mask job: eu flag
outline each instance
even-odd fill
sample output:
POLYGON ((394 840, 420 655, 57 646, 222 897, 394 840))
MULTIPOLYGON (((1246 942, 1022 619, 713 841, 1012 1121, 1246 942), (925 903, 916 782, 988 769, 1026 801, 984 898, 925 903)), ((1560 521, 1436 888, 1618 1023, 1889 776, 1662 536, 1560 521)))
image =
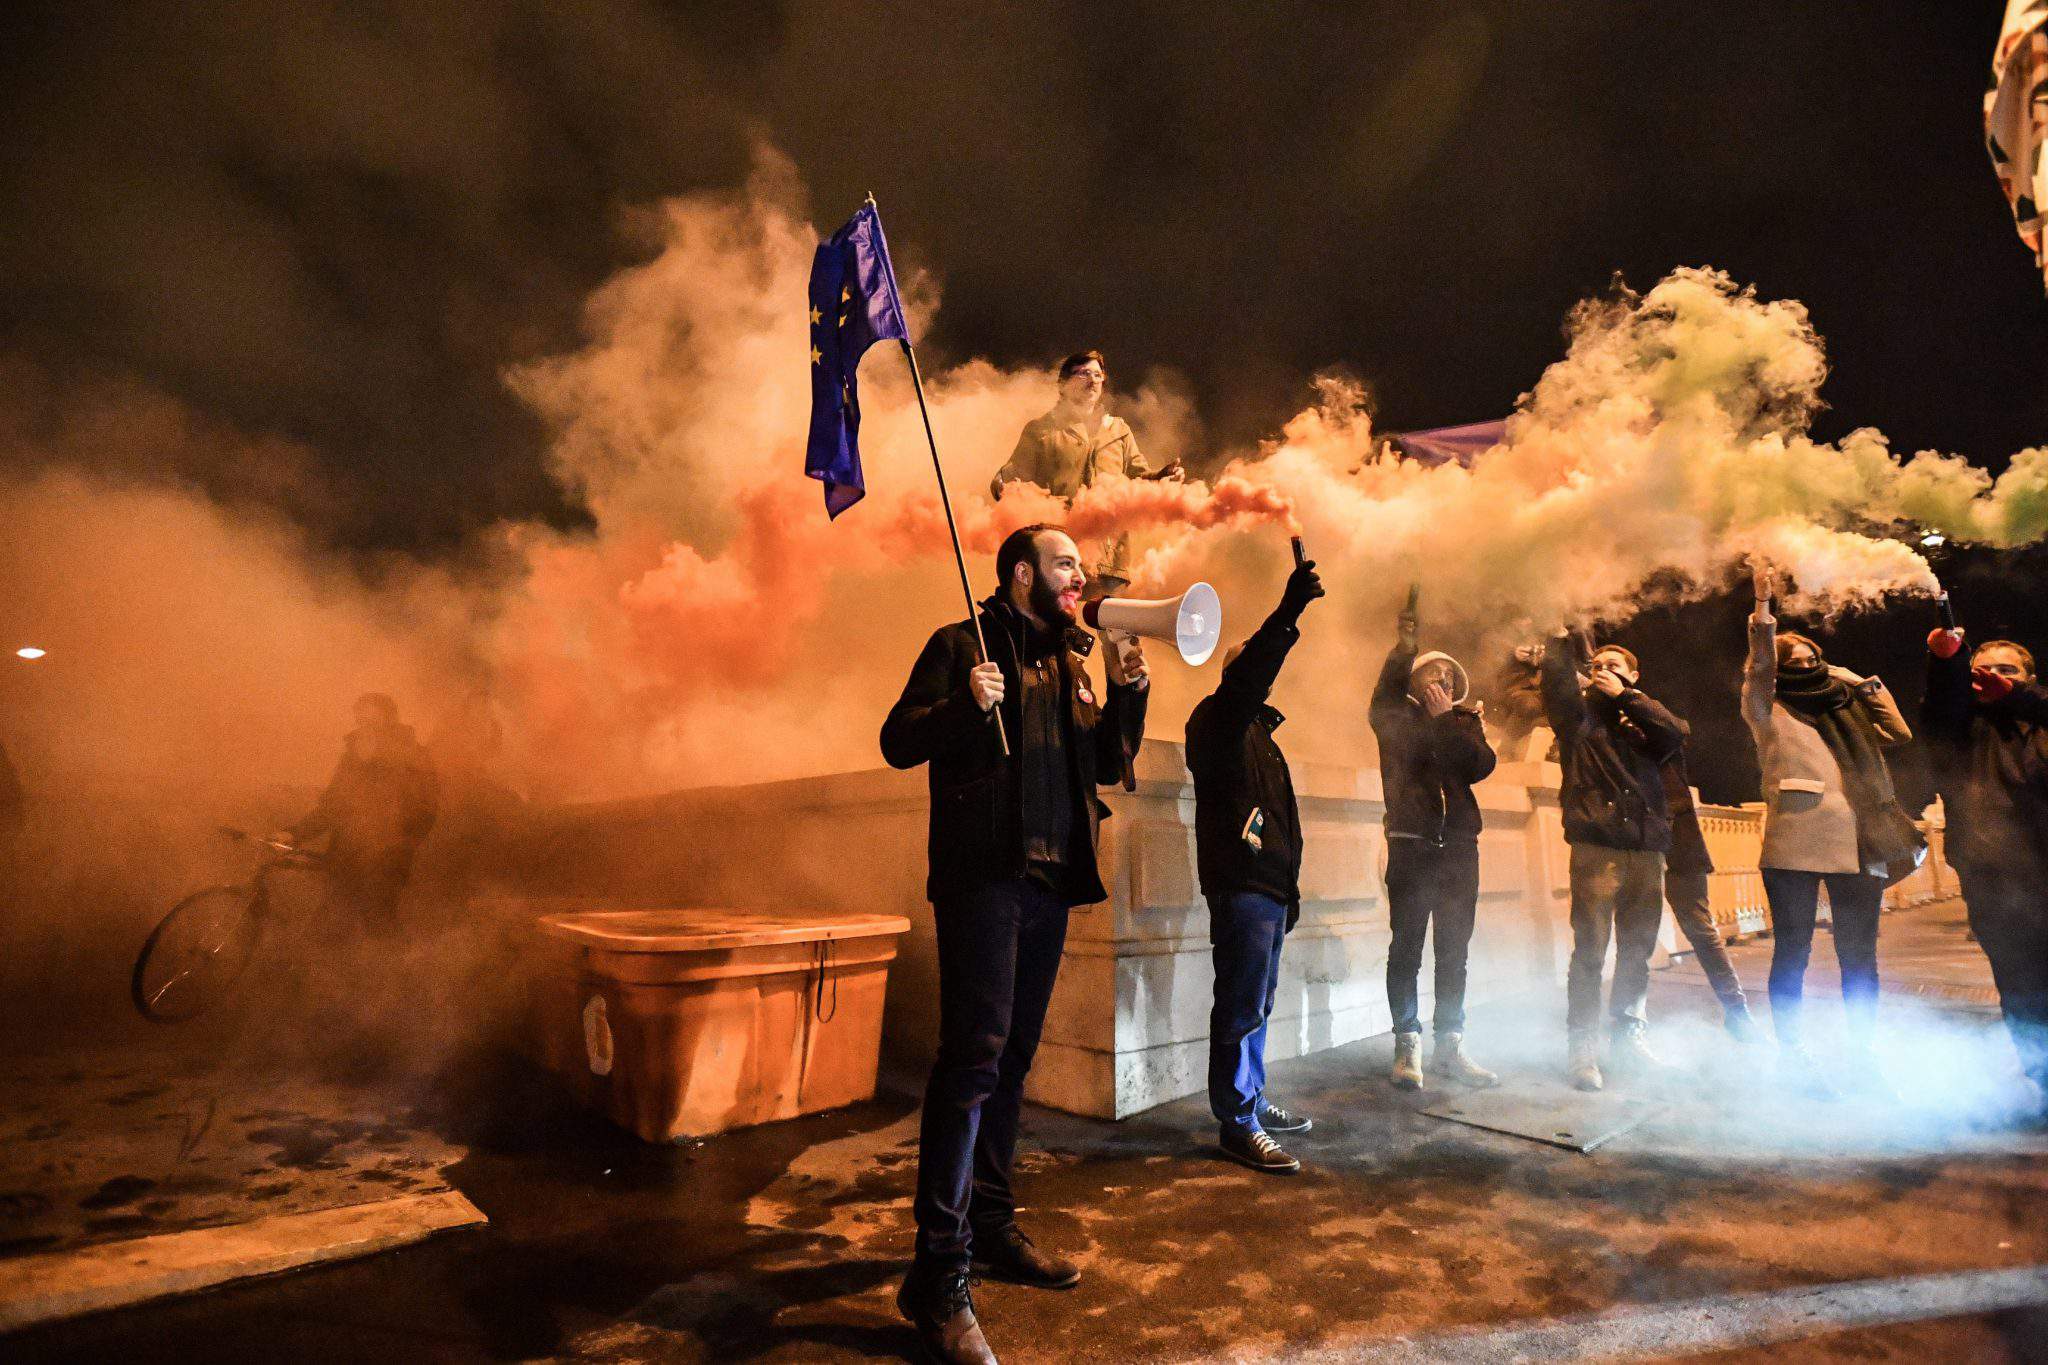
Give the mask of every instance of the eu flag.
POLYGON ((817 248, 809 284, 810 348, 813 402, 806 457, 806 474, 823 482, 827 513, 833 518, 866 495, 857 445, 859 414, 856 375, 860 359, 872 343, 892 339, 908 343, 907 327, 879 216, 871 199, 839 230, 817 248))

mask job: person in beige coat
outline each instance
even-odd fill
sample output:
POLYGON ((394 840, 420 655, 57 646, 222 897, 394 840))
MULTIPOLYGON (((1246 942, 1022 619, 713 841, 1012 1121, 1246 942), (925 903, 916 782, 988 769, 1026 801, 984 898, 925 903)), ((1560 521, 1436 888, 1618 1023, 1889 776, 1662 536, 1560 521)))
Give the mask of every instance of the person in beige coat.
MULTIPOLYGON (((1106 363, 1100 351, 1088 350, 1066 357, 1059 369, 1058 401, 1051 410, 1024 426, 1014 451, 990 482, 990 498, 1000 499, 1009 482, 1026 482, 1039 486, 1069 505, 1087 487, 1108 478, 1181 480, 1186 476, 1178 460, 1156 466, 1140 451, 1135 434, 1125 420, 1105 410, 1106 363)), ((1130 583, 1131 551, 1129 534, 1115 531, 1104 542, 1099 563, 1088 570, 1091 597, 1112 596, 1130 583)))
POLYGON ((1759 567, 1754 574, 1755 609, 1749 623, 1749 653, 1742 688, 1742 711, 1756 741, 1767 813, 1760 865, 1772 916, 1774 945, 1769 984, 1773 1022, 1787 1076, 1815 1091, 1833 1090, 1804 1046, 1801 1023, 1804 978, 1811 952, 1820 886, 1827 887, 1855 1074, 1875 1088, 1880 1077, 1869 1049, 1879 992, 1877 944, 1883 893, 1895 869, 1910 869, 1924 853, 1924 842, 1897 802, 1882 749, 1910 741, 1911 732, 1883 682, 1825 662, 1817 645, 1805 636, 1779 631, 1771 608, 1775 585, 1770 569, 1759 567))

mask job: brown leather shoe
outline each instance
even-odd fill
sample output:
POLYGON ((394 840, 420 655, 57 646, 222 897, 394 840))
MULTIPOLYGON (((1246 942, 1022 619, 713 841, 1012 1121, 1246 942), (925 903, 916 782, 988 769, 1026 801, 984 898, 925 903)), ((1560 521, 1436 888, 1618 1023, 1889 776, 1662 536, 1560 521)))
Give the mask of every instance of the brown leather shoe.
POLYGON ((968 1271, 962 1269, 931 1273, 912 1267, 897 1295, 897 1306, 902 1316, 914 1326, 926 1356, 940 1365, 998 1365, 974 1315, 968 1271))
POLYGON ((1041 1249, 1014 1222, 995 1228, 974 1230, 972 1241, 972 1258, 987 1278, 1041 1288, 1064 1289, 1074 1287, 1082 1277, 1079 1268, 1072 1262, 1041 1249))

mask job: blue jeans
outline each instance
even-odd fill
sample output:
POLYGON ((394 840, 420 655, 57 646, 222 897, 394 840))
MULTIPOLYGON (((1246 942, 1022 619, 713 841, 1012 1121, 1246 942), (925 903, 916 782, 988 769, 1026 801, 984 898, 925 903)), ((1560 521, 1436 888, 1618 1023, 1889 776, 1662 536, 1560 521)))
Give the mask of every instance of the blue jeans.
POLYGON ((1816 927, 1819 888, 1826 884, 1833 918, 1833 937, 1841 981, 1847 1027, 1851 1040, 1867 1044, 1873 1031, 1880 990, 1877 947, 1885 881, 1879 877, 1857 873, 1824 873, 1767 867, 1760 870, 1771 912, 1774 945, 1768 985, 1774 1028, 1781 1044, 1800 1042, 1804 982, 1816 927))
POLYGON ((934 905, 939 965, 940 1030, 938 1054, 925 1093, 921 1121, 914 1215, 917 1227, 916 1262, 927 1269, 967 1269, 974 1230, 993 1231, 1015 1220, 1011 1180, 1024 1082, 1036 1050, 1062 956, 1069 911, 1065 901, 1032 880, 1021 878, 988 885, 934 905))
POLYGON ((1256 1110, 1264 1089, 1267 1022, 1274 1006, 1288 907, 1272 897, 1251 891, 1210 899, 1211 930, 1216 992, 1211 1016, 1208 1086, 1212 1112, 1220 1123, 1257 1130, 1256 1110))

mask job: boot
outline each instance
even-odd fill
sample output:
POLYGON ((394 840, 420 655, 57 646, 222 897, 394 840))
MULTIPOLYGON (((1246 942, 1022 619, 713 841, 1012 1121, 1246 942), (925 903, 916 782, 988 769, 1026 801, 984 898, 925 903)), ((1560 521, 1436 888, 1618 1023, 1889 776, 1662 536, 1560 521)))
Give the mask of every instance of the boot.
POLYGON ((1454 1081, 1472 1088, 1491 1088, 1499 1083, 1498 1075, 1475 1062, 1463 1049, 1463 1033, 1452 1032, 1437 1034, 1430 1065, 1454 1081))
POLYGON ((1419 1032, 1396 1033, 1394 1055, 1390 1079, 1396 1088, 1419 1090, 1424 1081, 1420 1052, 1421 1036, 1419 1032))
POLYGON ((1602 1090, 1604 1081, 1598 1060, 1598 1036, 1590 1031, 1575 1031, 1570 1036, 1568 1044, 1567 1078, 1576 1089, 1589 1092, 1602 1090))
POLYGON ((943 1365, 996 1365, 996 1359, 979 1327, 972 1306, 969 1272, 963 1268, 930 1273, 913 1266, 899 1291, 896 1302, 901 1315, 912 1324, 928 1358, 943 1365))
POLYGON ((1080 1281, 1081 1272, 1073 1262, 1041 1249, 1013 1222, 996 1227, 974 1229, 972 1244, 972 1259, 988 1278, 1042 1288, 1069 1289, 1080 1281))
POLYGON ((1671 1074, 1678 1069, 1656 1055, 1647 1044, 1645 1023, 1629 1019, 1618 1027, 1611 1039, 1609 1050, 1609 1068, 1617 1073, 1648 1077, 1671 1074))
POLYGON ((1764 1040, 1762 1029, 1750 1011, 1745 999, 1737 998, 1724 1006, 1724 1025, 1728 1033, 1739 1043, 1749 1046, 1761 1044, 1764 1040))

